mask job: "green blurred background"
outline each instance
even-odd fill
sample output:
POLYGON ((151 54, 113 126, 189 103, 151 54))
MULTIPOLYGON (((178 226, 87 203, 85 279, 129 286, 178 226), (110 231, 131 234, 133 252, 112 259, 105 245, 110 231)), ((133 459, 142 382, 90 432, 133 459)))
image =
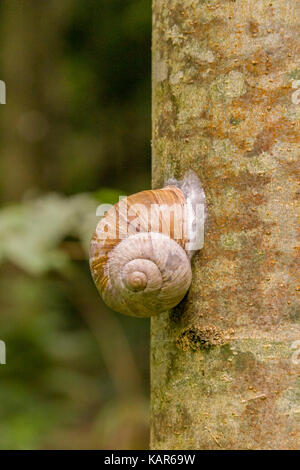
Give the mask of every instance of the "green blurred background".
POLYGON ((102 302, 91 280, 87 259, 89 241, 97 220, 95 211, 98 204, 118 201, 119 196, 150 188, 150 70, 151 0, 0 0, 0 79, 7 83, 7 104, 0 107, 0 340, 5 341, 7 350, 6 365, 0 365, 0 449, 144 449, 148 447, 149 408, 149 322, 112 313, 102 302))

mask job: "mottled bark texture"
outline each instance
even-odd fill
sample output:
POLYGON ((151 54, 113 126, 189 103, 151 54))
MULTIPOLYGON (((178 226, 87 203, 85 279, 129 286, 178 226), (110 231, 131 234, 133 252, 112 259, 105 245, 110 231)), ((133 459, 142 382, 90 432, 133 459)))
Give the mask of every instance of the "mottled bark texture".
POLYGON ((225 0, 221 1, 181 0, 153 0, 153 187, 159 187, 170 177, 181 178, 187 169, 193 169, 199 176, 206 192, 209 212, 204 249, 194 257, 192 286, 185 300, 175 310, 152 319, 152 449, 296 449, 300 447, 299 309, 297 305, 296 227, 297 171, 299 152, 299 128, 300 106, 296 91, 300 86, 299 52, 300 46, 300 2, 293 0, 225 0))

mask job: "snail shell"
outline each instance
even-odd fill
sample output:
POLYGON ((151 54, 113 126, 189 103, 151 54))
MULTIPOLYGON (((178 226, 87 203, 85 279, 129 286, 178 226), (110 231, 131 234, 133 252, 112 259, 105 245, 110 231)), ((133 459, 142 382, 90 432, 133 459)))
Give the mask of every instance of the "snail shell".
POLYGON ((121 313, 134 316, 145 317, 153 316, 170 309, 179 303, 186 293, 190 285, 192 276, 190 261, 184 248, 187 242, 186 229, 186 201, 184 193, 178 188, 174 186, 168 186, 162 189, 143 191, 123 199, 109 210, 99 223, 97 227, 91 242, 90 264, 92 274, 96 285, 105 303, 113 309, 121 313))

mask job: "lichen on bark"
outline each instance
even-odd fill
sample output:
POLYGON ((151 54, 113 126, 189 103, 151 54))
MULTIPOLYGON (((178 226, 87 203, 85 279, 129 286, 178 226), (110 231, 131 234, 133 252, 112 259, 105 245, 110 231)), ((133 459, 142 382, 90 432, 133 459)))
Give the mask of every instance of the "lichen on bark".
POLYGON ((152 415, 151 448, 158 449, 298 449, 300 444, 300 362, 296 359, 294 346, 300 338, 297 274, 297 197, 299 193, 297 170, 300 146, 300 106, 293 98, 299 65, 300 45, 300 3, 292 0, 239 0, 233 1, 153 0, 153 187, 159 187, 170 178, 180 179, 189 168, 198 174, 206 192, 209 213, 206 230, 204 248, 193 258, 193 281, 188 295, 176 310, 152 319, 152 415), (204 347, 207 338, 214 343, 204 347))

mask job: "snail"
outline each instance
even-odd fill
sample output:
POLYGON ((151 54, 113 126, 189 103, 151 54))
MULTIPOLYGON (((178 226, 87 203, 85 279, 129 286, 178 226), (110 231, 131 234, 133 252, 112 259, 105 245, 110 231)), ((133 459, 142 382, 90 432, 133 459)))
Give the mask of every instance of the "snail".
POLYGON ((97 288, 105 303, 114 310, 131 316, 148 317, 167 311, 174 307, 183 299, 189 288, 192 280, 191 259, 194 253, 203 246, 204 221, 206 216, 205 195, 197 175, 190 170, 181 181, 170 179, 162 189, 146 190, 122 199, 107 211, 98 224, 91 241, 90 256, 90 269, 97 288))

